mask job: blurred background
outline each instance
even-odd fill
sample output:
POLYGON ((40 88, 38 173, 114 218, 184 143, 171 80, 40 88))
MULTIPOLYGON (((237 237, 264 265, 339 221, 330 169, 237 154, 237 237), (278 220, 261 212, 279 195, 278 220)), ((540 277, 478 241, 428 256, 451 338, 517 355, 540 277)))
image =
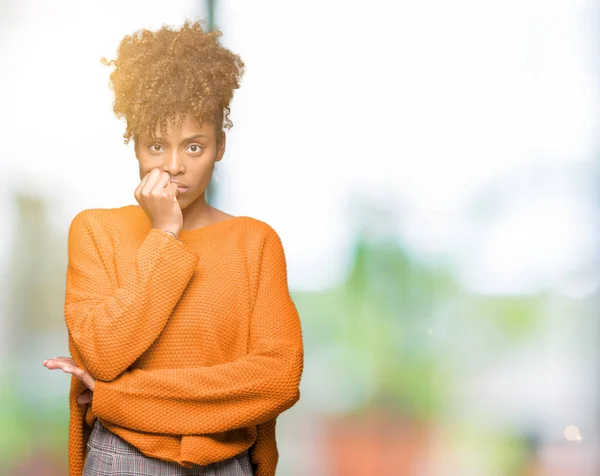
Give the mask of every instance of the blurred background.
POLYGON ((299 402, 278 418, 279 475, 284 476, 527 476, 600 475, 600 321, 599 169, 600 0, 454 0, 289 1, 177 0, 79 1, 3 0, 0 4, 0 135, 0 215, 3 226, 0 242, 0 473, 8 475, 67 475, 68 399, 70 375, 43 368, 42 359, 69 354, 63 312, 69 224, 81 209, 136 204, 133 192, 140 179, 132 145, 123 145, 124 124, 113 116, 108 69, 99 58, 113 58, 120 39, 136 30, 203 18, 223 31, 222 43, 243 58, 247 71, 232 103, 228 148, 210 188, 210 203, 232 214, 253 216, 272 224, 284 242, 292 294, 302 318, 306 358, 299 402))

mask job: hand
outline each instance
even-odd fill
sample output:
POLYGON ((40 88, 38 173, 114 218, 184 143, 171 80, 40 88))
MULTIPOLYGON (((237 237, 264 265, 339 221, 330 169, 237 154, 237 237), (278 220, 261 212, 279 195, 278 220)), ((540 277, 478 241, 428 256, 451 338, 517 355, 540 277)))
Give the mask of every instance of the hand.
POLYGON ((60 369, 67 373, 72 374, 85 384, 88 389, 81 393, 77 398, 77 402, 80 404, 88 403, 92 401, 92 395, 95 385, 95 380, 89 373, 78 367, 70 357, 53 357, 55 358, 44 360, 41 364, 52 370, 56 369, 60 369))
POLYGON ((170 182, 171 175, 157 167, 153 169, 145 175, 137 187, 134 193, 136 199, 151 221, 152 227, 171 231, 177 235, 181 229, 183 224, 183 218, 181 208, 177 199, 178 191, 178 185, 170 182))

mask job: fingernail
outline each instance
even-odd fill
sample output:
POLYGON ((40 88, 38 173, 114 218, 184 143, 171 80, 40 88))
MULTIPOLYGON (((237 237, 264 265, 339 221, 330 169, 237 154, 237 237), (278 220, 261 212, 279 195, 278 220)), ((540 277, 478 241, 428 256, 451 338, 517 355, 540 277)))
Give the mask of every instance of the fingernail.
POLYGON ((42 364, 45 365, 47 361, 48 363, 48 360, 47 360, 43 360, 42 364))

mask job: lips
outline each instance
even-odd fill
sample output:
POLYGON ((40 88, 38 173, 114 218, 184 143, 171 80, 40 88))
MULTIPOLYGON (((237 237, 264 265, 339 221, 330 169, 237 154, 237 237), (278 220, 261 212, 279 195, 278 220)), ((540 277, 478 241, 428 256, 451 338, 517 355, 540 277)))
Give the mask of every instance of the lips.
POLYGON ((172 181, 171 182, 171 183, 175 183, 178 187, 179 192, 184 192, 188 190, 188 187, 178 182, 172 181))

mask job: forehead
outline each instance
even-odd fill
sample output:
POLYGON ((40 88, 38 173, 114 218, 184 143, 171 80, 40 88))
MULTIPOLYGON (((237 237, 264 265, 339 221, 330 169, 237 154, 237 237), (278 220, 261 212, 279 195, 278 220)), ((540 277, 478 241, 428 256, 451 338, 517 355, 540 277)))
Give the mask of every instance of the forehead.
POLYGON ((164 136, 160 128, 160 122, 156 125, 154 133, 156 137, 160 137, 166 139, 175 140, 201 134, 210 137, 214 137, 216 132, 215 126, 209 122, 198 122, 192 115, 188 114, 183 118, 183 120, 179 128, 175 121, 167 121, 166 128, 166 136, 164 136))

